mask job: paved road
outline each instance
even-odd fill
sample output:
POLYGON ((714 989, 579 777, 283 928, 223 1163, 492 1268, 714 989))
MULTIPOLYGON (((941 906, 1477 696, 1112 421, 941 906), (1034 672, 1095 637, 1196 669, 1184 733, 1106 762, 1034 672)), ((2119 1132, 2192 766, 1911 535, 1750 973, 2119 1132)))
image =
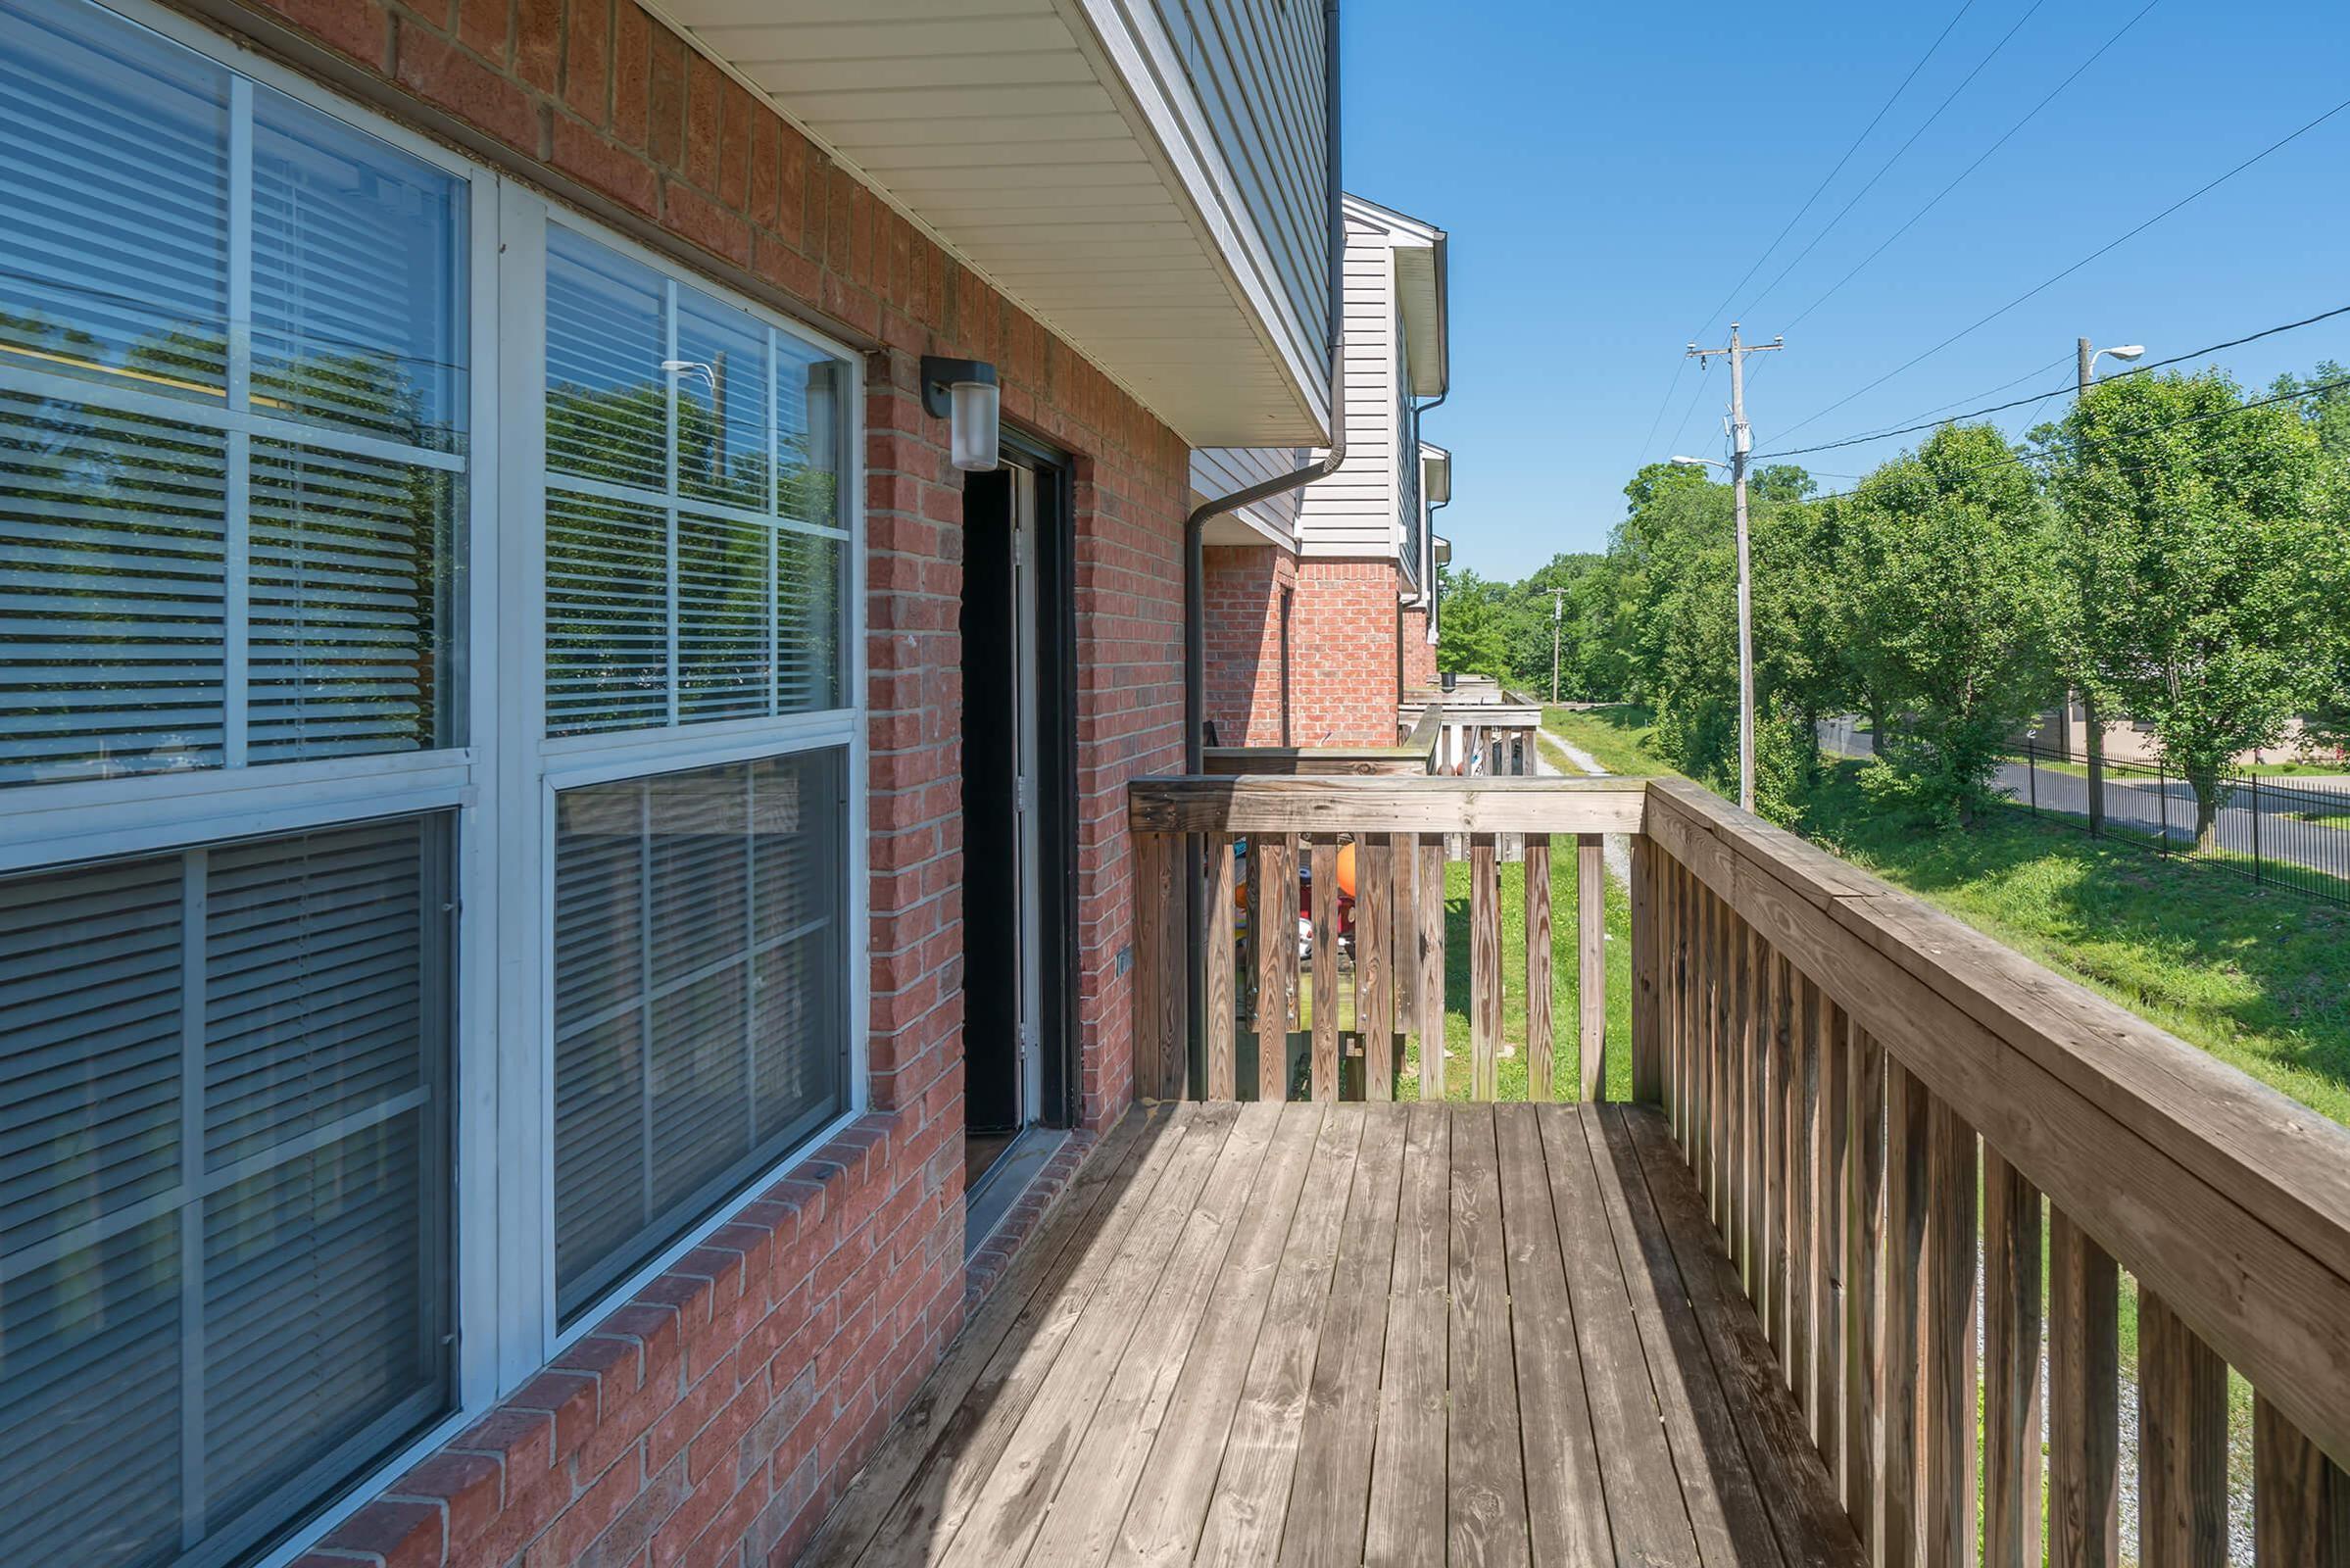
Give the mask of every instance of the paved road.
MULTIPOLYGON (((2312 794, 2340 799, 2343 810, 2350 810, 2350 777, 2298 776, 2272 787, 2265 779, 2258 793, 2257 832, 2251 788, 2238 785, 2214 821, 2222 851, 2252 856, 2256 840, 2261 858, 2350 877, 2350 830, 2304 821, 2297 813, 2310 809, 2312 794)), ((2168 829, 2167 841, 2184 848, 2193 842, 2195 806, 2192 788, 2182 779, 2150 779, 2108 773, 2105 782, 2106 821, 2160 836, 2168 829)), ((2015 761, 1999 768, 1993 782, 2020 803, 2036 806, 2039 810, 2086 818, 2090 794, 2085 777, 2015 761)), ((1821 748, 1832 755, 1863 759, 1870 755, 1868 736, 1847 717, 1821 723, 1821 748)))

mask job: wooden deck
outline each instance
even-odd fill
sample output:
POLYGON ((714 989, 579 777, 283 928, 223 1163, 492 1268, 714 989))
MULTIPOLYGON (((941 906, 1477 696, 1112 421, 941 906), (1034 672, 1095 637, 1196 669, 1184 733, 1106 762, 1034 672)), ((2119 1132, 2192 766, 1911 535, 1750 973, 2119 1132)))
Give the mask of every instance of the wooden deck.
POLYGON ((1142 1107, 1108 1138, 841 1504, 804 1562, 825 1565, 986 1564, 993 1568, 1108 1563, 1812 1565, 1857 1568, 1861 1552, 1661 1120, 1622 1106, 1214 1103, 1142 1107))

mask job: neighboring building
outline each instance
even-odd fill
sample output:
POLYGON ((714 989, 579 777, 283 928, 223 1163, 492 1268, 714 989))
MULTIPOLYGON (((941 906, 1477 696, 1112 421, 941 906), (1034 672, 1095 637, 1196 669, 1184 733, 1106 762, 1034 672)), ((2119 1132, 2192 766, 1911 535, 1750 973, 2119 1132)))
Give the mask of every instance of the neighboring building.
POLYGON ((1325 8, 1312 4, 759 0, 0 0, 0 1563, 174 1567, 787 1563, 911 1396, 1051 1188, 1133 1099, 1134 867, 1125 784, 1182 761, 1181 550, 1195 448, 1310 448, 1329 440, 1325 8), (923 355, 985 360, 1000 371, 1007 465, 963 475, 923 401, 923 355))
MULTIPOLYGON (((1429 516, 1450 497, 1451 454, 1419 438, 1419 414, 1448 388, 1445 232, 1350 193, 1345 198, 1346 457, 1339 470, 1303 489, 1207 523, 1207 715, 1224 745, 1393 745, 1395 712, 1404 692, 1434 684, 1437 541, 1429 516)), ((1195 453, 1191 488, 1199 497, 1311 461, 1312 453, 1259 449, 1195 453)))

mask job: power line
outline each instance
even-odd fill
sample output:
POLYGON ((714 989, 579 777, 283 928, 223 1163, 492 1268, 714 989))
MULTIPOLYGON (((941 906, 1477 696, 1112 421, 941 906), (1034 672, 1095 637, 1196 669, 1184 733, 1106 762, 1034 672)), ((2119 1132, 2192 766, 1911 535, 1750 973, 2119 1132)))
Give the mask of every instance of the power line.
POLYGON ((1691 336, 1692 340, 1702 336, 1799 222, 1869 137, 1973 6, 1976 0, 1966 0, 1891 93, 1803 203, 1691 336))
POLYGON ((1859 203, 1987 67, 2039 9, 2044 6, 2046 0, 2034 0, 2032 4, 1867 181, 1740 314, 1750 319, 1758 307, 1859 203))
POLYGON ((1652 443, 1680 380, 1687 368, 1688 360, 1684 358, 1677 361, 1674 373, 1652 418, 1650 426, 1640 448, 1640 452, 1644 461, 1654 450, 1652 443))
POLYGON ((2161 0, 2147 0, 2147 4, 2129 20, 1975 160, 1871 252, 1786 324, 1789 330, 1809 317, 1918 222, 2086 72, 2159 4, 2161 0))
MULTIPOLYGON (((1812 446, 1760 455, 1771 458, 1785 458, 1858 445, 1936 427, 1940 424, 1986 416, 2029 404, 2042 403, 2058 393, 2078 390, 2075 382, 2048 391, 1950 416, 1812 446)), ((2250 334, 2137 367, 2105 378, 2109 381, 2124 380, 2321 322, 2350 313, 2350 304, 2298 320, 2272 326, 2250 334)), ((2029 374, 2034 376, 2053 367, 2045 367, 2029 374)))
MULTIPOLYGON (((2267 407, 2350 387, 2350 375, 2330 381, 2310 384, 2224 409, 2189 416, 2095 441, 2069 441, 2073 456, 2137 441, 2182 426, 2239 416, 2267 407)), ((2035 451, 2018 450, 2005 459, 1944 470, 1946 474, 1956 476, 2013 466, 2051 462, 2064 455, 2053 447, 2035 451)), ((1806 498, 1808 503, 1849 499, 1859 492, 1855 490, 1806 498)), ((2123 466, 2116 471, 2134 472, 2155 466, 2152 462, 2123 466)), ((2034 401, 2042 401, 2066 389, 2056 389, 2034 401)), ((2195 462, 2207 462, 2222 454, 2213 454, 2195 462)))
POLYGON ((1790 426, 1785 434, 1790 434, 1890 380, 1989 323, 2205 195, 2213 189, 2350 108, 2350 99, 2345 99, 2130 229, 1984 316, 1849 394, 1790 426))

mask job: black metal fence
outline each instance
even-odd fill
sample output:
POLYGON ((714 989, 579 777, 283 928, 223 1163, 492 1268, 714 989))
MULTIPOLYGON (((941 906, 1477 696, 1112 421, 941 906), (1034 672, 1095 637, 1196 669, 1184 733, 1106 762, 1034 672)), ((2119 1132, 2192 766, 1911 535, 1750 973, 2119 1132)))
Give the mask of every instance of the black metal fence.
MULTIPOLYGON (((2274 777, 2245 772, 2228 774, 2216 786, 2211 837, 2199 837, 2197 794, 2185 778, 2161 764, 2107 759, 2100 764, 2103 836, 2168 856, 2210 864, 2258 882, 2350 905, 2350 765, 2340 777, 2274 777)), ((1996 782, 2035 814, 2086 830, 2090 827, 2090 785, 2085 758, 2028 742, 2012 752, 1996 782)))

